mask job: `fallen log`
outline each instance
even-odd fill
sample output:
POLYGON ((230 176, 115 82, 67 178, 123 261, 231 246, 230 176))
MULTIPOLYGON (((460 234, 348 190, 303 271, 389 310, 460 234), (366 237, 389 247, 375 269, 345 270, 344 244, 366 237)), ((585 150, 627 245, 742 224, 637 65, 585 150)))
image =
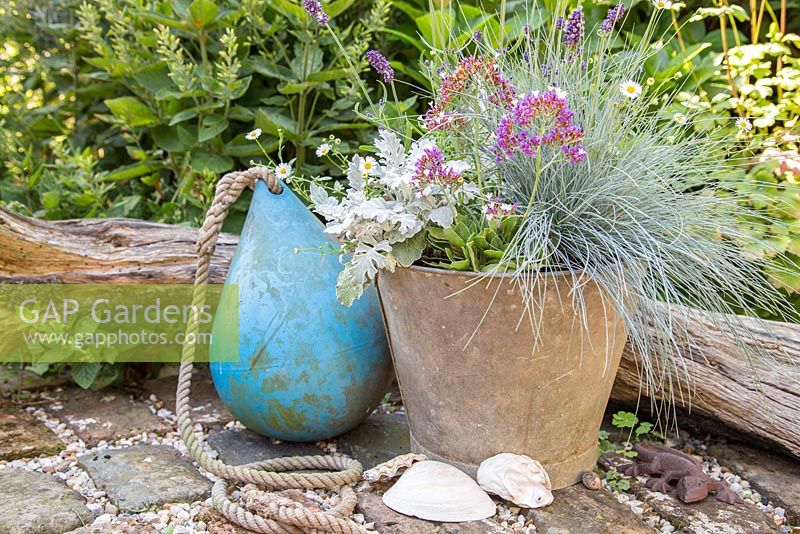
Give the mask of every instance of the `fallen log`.
MULTIPOLYGON (((684 344, 682 349, 686 356, 686 369, 691 379, 676 391, 675 406, 721 421, 728 426, 771 443, 800 458, 800 369, 788 362, 800 362, 800 325, 772 322, 743 317, 737 318, 746 346, 767 355, 765 360, 750 360, 740 351, 729 332, 716 329, 709 313, 676 308, 676 317, 685 322, 693 347, 684 344)), ((40 221, 19 215, 0 207, 0 283, 192 283, 194 270, 196 229, 127 219, 40 221)), ((640 389, 640 373, 635 354, 629 345, 625 351, 611 398, 634 404, 641 394, 663 401, 661 394, 640 389)), ((222 233, 212 266, 212 282, 223 282, 239 237, 222 233)))
MULTIPOLYGON (((195 245, 198 229, 130 219, 93 219, 54 221, 43 221, 22 216, 0 206, 0 283, 145 283, 168 284, 192 283, 196 260, 195 245)), ((238 241, 235 235, 221 234, 211 268, 211 283, 223 283, 238 241)))
MULTIPOLYGON (((611 395, 615 401, 649 408, 655 403, 656 411, 675 408, 681 413, 689 412, 717 421, 738 432, 738 438, 745 440, 749 436, 778 446, 785 452, 800 457, 800 325, 769 321, 740 316, 735 319, 738 343, 730 331, 720 330, 711 313, 675 307, 674 316, 684 324, 676 330, 684 328, 691 345, 685 341, 677 344, 684 355, 685 373, 691 379, 682 381, 674 390, 674 402, 658 407, 659 402, 668 401, 663 393, 641 388, 639 360, 630 344, 626 346, 611 395)), ((727 437, 736 437, 726 432, 727 437)))

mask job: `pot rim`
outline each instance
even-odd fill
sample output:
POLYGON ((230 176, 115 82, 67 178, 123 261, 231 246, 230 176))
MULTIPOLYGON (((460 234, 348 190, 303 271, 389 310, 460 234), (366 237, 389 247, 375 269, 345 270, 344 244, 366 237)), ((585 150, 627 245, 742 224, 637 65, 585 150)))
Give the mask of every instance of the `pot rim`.
MULTIPOLYGON (((460 271, 422 265, 413 264, 409 267, 404 267, 398 266, 397 268, 412 270, 434 274, 451 275, 461 275, 475 277, 482 277, 480 276, 503 278, 510 278, 515 276, 515 273, 486 273, 471 271, 460 271)), ((572 269, 566 269, 557 271, 538 272, 539 276, 561 277, 566 275, 578 273, 579 271, 572 269)))

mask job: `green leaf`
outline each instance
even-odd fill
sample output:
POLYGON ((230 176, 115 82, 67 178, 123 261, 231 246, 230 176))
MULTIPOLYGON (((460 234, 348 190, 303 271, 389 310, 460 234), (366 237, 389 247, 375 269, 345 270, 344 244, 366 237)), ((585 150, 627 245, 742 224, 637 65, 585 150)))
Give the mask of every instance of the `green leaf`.
POLYGON ((189 12, 192 18, 192 24, 197 28, 203 28, 211 24, 215 19, 219 13, 219 9, 216 3, 211 0, 194 0, 189 7, 189 12))
POLYGON ((138 195, 127 195, 117 199, 109 209, 108 216, 113 217, 128 217, 135 210, 142 200, 142 197, 138 195))
POLYGON ((132 127, 149 126, 154 125, 159 123, 158 116, 145 104, 136 98, 131 96, 127 96, 103 101, 115 117, 124 121, 127 125, 132 127))
POLYGON ((103 363, 95 362, 89 362, 87 363, 73 363, 71 366, 71 374, 74 381, 81 387, 87 389, 90 387, 100 372, 103 363))
POLYGON ((162 165, 158 163, 148 162, 141 162, 119 167, 107 174, 103 179, 105 181, 117 181, 131 179, 140 177, 162 168, 162 165))
POLYGON ((136 81, 148 91, 153 94, 165 89, 170 89, 175 90, 177 87, 169 76, 168 68, 163 64, 155 64, 142 69, 133 76, 136 81))
POLYGON ((344 12, 352 6, 355 2, 355 0, 335 0, 329 4, 324 7, 325 12, 327 13, 330 18, 334 18, 344 12))
POLYGON ((309 16, 301 6, 293 4, 287 0, 274 0, 270 3, 272 8, 287 16, 292 16, 300 20, 309 20, 309 16))
POLYGON ((150 132, 153 138, 154 143, 159 147, 169 152, 177 152, 185 150, 189 148, 182 140, 181 136, 178 134, 180 126, 166 127, 168 126, 159 126, 152 129, 150 132))
POLYGON ((255 111, 250 108, 243 106, 236 105, 231 107, 228 115, 230 119, 240 122, 252 122, 255 117, 255 111))
POLYGON ((340 68, 336 69, 329 69, 313 73, 308 76, 308 81, 319 82, 323 82, 340 79, 345 79, 351 74, 351 70, 348 68, 340 68))
POLYGON ((398 243, 392 244, 392 254, 400 265, 404 267, 409 267, 421 258, 423 252, 426 246, 426 235, 425 231, 421 231, 411 238, 405 241, 398 243))
POLYGON ((49 209, 54 209, 58 207, 60 198, 58 191, 48 191, 40 194, 40 199, 44 208, 49 209))
POLYGON ((200 172, 222 173, 231 170, 235 164, 231 157, 200 151, 193 151, 191 154, 191 165, 194 170, 200 172))
POLYGON ((226 118, 222 115, 214 114, 216 115, 211 115, 204 118, 198 133, 198 139, 201 144, 217 136, 226 130, 229 124, 226 118))
MULTIPOLYGON (((259 147, 254 141, 246 139, 245 134, 240 134, 225 145, 224 154, 231 156, 241 158, 263 157, 263 153, 259 147)), ((276 140, 269 142, 267 138, 262 137, 261 142, 265 149, 268 153, 278 149, 278 141, 276 140)))
POLYGON ((315 82, 307 81, 308 82, 296 83, 282 83, 278 85, 278 90, 281 94, 286 95, 291 95, 300 93, 308 89, 315 87, 319 83, 315 82))
POLYGON ((417 27, 425 42, 434 48, 445 50, 454 25, 455 19, 453 9, 447 8, 435 10, 415 19, 417 27))
POLYGON ((282 129, 284 133, 284 137, 291 140, 300 140, 296 124, 288 117, 284 115, 276 108, 259 108, 256 113, 255 124, 257 128, 261 128, 263 131, 272 135, 278 138, 278 130, 282 129))
POLYGON ((628 412, 621 411, 614 414, 612 418, 612 425, 618 428, 633 428, 637 424, 638 420, 635 414, 628 412))
POLYGON ((181 29, 187 29, 187 24, 183 21, 152 11, 144 11, 141 10, 133 12, 136 16, 146 21, 165 26, 181 29))
POLYGON ((199 109, 195 107, 183 110, 173 115, 169 122, 169 126, 174 126, 174 125, 184 121, 189 120, 197 116, 199 109))
POLYGON ((252 56, 244 61, 243 66, 264 76, 287 82, 292 82, 297 81, 291 71, 287 68, 274 62, 262 56, 252 56))

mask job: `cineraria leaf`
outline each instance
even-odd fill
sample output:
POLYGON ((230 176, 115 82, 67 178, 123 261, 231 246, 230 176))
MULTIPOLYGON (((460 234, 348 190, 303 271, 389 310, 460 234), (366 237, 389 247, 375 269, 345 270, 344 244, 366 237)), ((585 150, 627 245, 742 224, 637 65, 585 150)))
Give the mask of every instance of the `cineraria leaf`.
POLYGON ((328 195, 324 188, 312 182, 309 187, 310 187, 310 198, 314 207, 320 207, 318 206, 328 205, 332 203, 337 204, 335 200, 328 195))
POLYGON ((426 231, 421 231, 410 239, 392 245, 392 255, 401 266, 405 267, 409 267, 415 262, 420 259, 426 246, 426 231))
POLYGON ((373 279, 378 270, 385 267, 386 263, 385 255, 393 250, 388 242, 382 241, 374 244, 371 244, 362 242, 357 245, 347 269, 351 271, 351 274, 356 282, 363 283, 373 279))
POLYGON ((362 175, 361 165, 362 163, 362 159, 359 155, 355 155, 352 159, 350 164, 349 164, 347 177, 350 187, 355 190, 360 191, 364 189, 365 181, 362 175))
POLYGON ((389 130, 381 129, 379 132, 379 137, 375 140, 375 145, 381 166, 387 167, 386 171, 390 172, 400 170, 404 165, 406 160, 404 146, 397 135, 389 130))
POLYGON ((427 217, 434 223, 443 228, 447 228, 451 226, 454 220, 454 214, 452 208, 448 205, 433 209, 427 217))
POLYGON ((365 283, 359 283, 353 276, 349 265, 337 277, 336 292, 337 297, 340 303, 346 306, 351 306, 353 302, 361 296, 365 289, 365 283))

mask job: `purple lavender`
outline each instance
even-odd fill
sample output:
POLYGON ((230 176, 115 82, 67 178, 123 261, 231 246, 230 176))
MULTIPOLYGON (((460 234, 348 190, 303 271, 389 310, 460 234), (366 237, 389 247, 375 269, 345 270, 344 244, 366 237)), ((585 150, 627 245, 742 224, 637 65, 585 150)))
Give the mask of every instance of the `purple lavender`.
POLYGON ((394 80, 394 71, 389 62, 381 53, 376 50, 371 50, 366 53, 367 59, 378 74, 382 75, 384 82, 391 84, 394 80))
POLYGON ((572 47, 576 47, 580 42, 583 39, 585 22, 582 7, 579 7, 571 12, 564 26, 564 41, 567 46, 572 47))
POLYGON ((616 23, 620 21, 623 18, 625 9, 624 5, 621 1, 618 5, 608 11, 606 18, 602 21, 599 27, 599 31, 606 33, 610 33, 613 29, 616 23))
POLYGON ((324 26, 328 24, 329 19, 328 15, 324 11, 322 6, 319 0, 303 0, 303 5, 306 11, 310 16, 316 20, 319 25, 324 26))
POLYGON ((565 21, 563 16, 559 16, 556 20, 555 24, 555 28, 558 30, 563 30, 565 21))
POLYGON ((480 42, 482 39, 483 34, 481 30, 476 30, 473 35, 472 37, 473 41, 478 42, 480 42))

